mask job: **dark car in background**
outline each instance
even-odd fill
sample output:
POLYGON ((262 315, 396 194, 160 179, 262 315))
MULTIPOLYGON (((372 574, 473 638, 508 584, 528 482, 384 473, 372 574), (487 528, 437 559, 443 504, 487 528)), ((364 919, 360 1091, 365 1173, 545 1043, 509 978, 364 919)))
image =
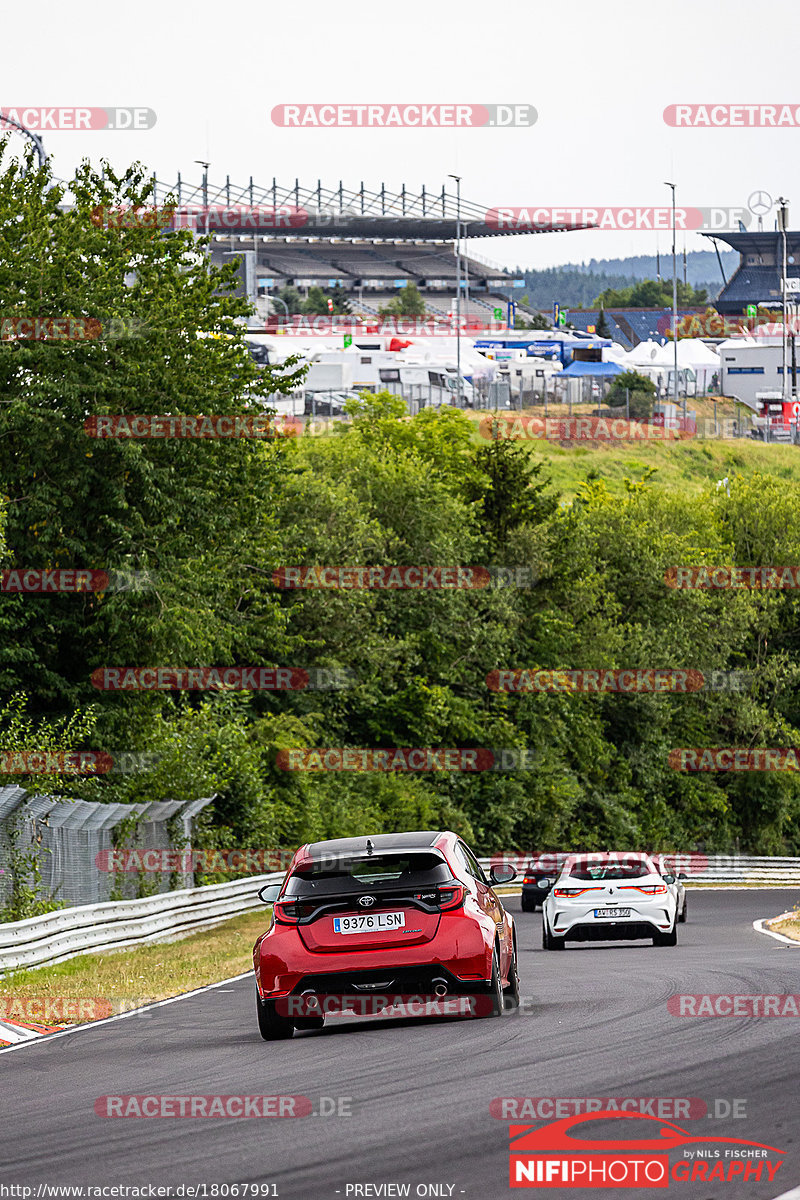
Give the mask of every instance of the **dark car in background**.
POLYGON ((552 886, 559 871, 554 867, 550 869, 543 866, 531 864, 525 869, 522 880, 521 907, 523 912, 532 912, 542 905, 552 886))

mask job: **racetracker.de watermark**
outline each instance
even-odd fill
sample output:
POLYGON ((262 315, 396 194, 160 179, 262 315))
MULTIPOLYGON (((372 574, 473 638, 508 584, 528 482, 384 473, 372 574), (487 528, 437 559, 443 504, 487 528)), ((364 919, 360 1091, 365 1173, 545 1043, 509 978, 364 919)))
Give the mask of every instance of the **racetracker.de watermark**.
POLYGON ((327 590, 480 590, 490 588, 532 588, 539 577, 531 568, 492 566, 451 566, 397 565, 366 567, 336 566, 297 566, 280 568, 273 572, 272 581, 276 587, 286 590, 322 589, 327 590))
POLYGON ((679 418, 677 427, 666 427, 662 424, 641 423, 623 418, 577 417, 568 418, 528 417, 518 415, 488 415, 481 418, 478 424, 478 435, 487 440, 544 440, 563 443, 578 442, 635 441, 674 441, 695 436, 695 422, 679 418))
POLYGON ((772 1018, 800 1016, 800 994, 676 994, 668 997, 667 1008, 672 1017, 743 1017, 772 1018))
POLYGON ((688 104, 675 103, 664 107, 663 118, 666 125, 679 128, 800 128, 800 106, 795 105, 760 103, 722 103, 688 104))
MULTIPOLYGON (((267 329, 270 334, 302 337, 322 337, 327 338, 343 336, 404 338, 455 337, 459 324, 456 315, 377 317, 373 319, 347 316, 317 316, 295 315, 287 318, 277 315, 267 321, 267 329)), ((507 322, 493 316, 468 318, 462 315, 460 322, 461 328, 480 330, 487 333, 505 333, 508 329, 507 322)))
POLYGON ((100 997, 34 996, 15 996, 0 996, 0 1020, 35 1023, 47 1025, 63 1023, 77 1023, 101 1020, 117 1012, 127 1011, 122 1002, 118 1000, 116 1009, 111 999, 100 997))
POLYGON ((93 775, 109 773, 113 768, 113 759, 108 753, 101 751, 83 751, 65 752, 44 750, 38 751, 0 751, 0 775, 55 775, 59 774, 72 775, 93 775))
POLYGON ((800 588, 800 566, 784 566, 721 567, 709 566, 673 566, 666 569, 664 576, 666 584, 673 589, 724 590, 772 590, 800 588))
POLYGON ((800 770, 800 747, 778 748, 754 747, 723 747, 719 748, 674 748, 668 754, 668 764, 674 770, 685 772, 729 772, 733 773, 792 772, 800 770))
POLYGON ((539 760, 538 752, 524 748, 415 748, 401 747, 379 748, 347 748, 316 747, 279 750, 276 758, 276 768, 288 771, 331 772, 473 772, 531 770, 539 760))
POLYGON ((277 437, 295 436, 298 431, 296 423, 278 424, 270 414, 240 415, 193 415, 183 414, 139 415, 120 414, 116 415, 94 415, 87 418, 83 423, 84 432, 90 437, 101 439, 115 438, 126 439, 273 439, 277 437))
POLYGON ((27 568, 14 568, 0 571, 0 593, 42 595, 46 594, 101 593, 112 591, 142 590, 153 585, 153 576, 146 572, 136 571, 100 570, 72 568, 51 570, 27 568))
POLYGON ((275 999, 274 1004, 279 1015, 292 1018, 323 1017, 337 1015, 356 1017, 420 1017, 433 1018, 487 1016, 491 1013, 493 1004, 492 997, 485 994, 432 996, 387 993, 383 995, 372 993, 368 995, 338 994, 312 995, 292 995, 275 999))
POLYGON ((61 317, 22 317, 0 316, 0 341, 6 342, 17 341, 80 341, 101 339, 103 331, 101 320, 95 318, 61 317))
POLYGON ((4 106, 0 107, 0 128, 14 128, 13 121, 34 132, 59 131, 83 131, 94 130, 139 131, 154 128, 157 119, 155 111, 151 108, 142 106, 128 107, 64 107, 42 106, 4 106))
POLYGON ((539 117, 536 108, 529 104, 484 104, 462 103, 429 104, 416 102, 392 104, 380 103, 287 103, 274 106, 270 112, 273 125, 284 128, 370 128, 379 129, 402 128, 424 129, 443 128, 483 128, 532 127, 539 117))
POLYGON ((111 229, 186 229, 206 231, 249 228, 256 230, 267 229, 294 229, 309 225, 310 216, 307 210, 299 206, 199 205, 180 205, 174 204, 161 207, 129 206, 95 206, 90 215, 91 222, 100 228, 111 229))
MULTIPOLYGON (((508 232, 566 230, 585 228, 619 231, 667 231, 672 229, 672 207, 644 206, 546 206, 530 205, 489 208, 485 215, 485 223, 489 228, 508 232)), ((702 207, 680 207, 675 210, 675 228, 684 231, 739 231, 740 224, 749 225, 753 218, 747 206, 706 206, 702 207)))
POLYGON ((616 693, 669 693, 686 694, 700 692, 744 692, 751 686, 752 672, 714 670, 705 673, 696 669, 631 669, 539 670, 492 670, 486 677, 487 687, 494 692, 517 693, 568 693, 581 694, 616 693))
MULTIPOLYGON (((528 854, 512 852, 491 855, 491 868, 509 866, 522 875, 529 872, 558 876, 571 853, 562 851, 547 851, 528 854)), ((663 872, 687 875, 701 875, 708 871, 709 859, 706 854, 695 852, 672 852, 663 854, 654 852, 650 856, 663 872)), ((604 865, 618 862, 621 866, 641 864, 641 856, 637 851, 598 852, 581 853, 581 860, 588 865, 604 865)), ((723 856, 715 855, 715 865, 727 867, 739 864, 739 856, 723 856)))
POLYGON ((506 1121, 550 1120, 559 1119, 600 1111, 632 1112, 665 1120, 693 1120, 706 1118, 717 1119, 725 1118, 746 1119, 746 1100, 739 1098, 731 1100, 724 1098, 705 1099, 696 1097, 609 1097, 605 1098, 563 1097, 497 1097, 490 1102, 489 1111, 493 1118, 506 1121))
POLYGON ((104 1095, 95 1101, 94 1110, 97 1116, 111 1118, 239 1118, 243 1117, 264 1118, 290 1118, 311 1116, 314 1110, 311 1098, 301 1095, 126 1095, 104 1095))
POLYGON ((96 669, 91 676, 91 684, 100 691, 262 691, 331 690, 352 686, 357 682, 354 672, 347 668, 232 667, 188 668, 146 667, 106 667, 96 669))
POLYGON ((289 849, 233 849, 229 848, 213 849, 202 849, 161 847, 144 849, 134 848, 107 849, 99 851, 95 857, 95 864, 98 870, 105 872, 135 873, 140 871, 169 873, 178 872, 186 873, 199 872, 209 873, 238 871, 244 873, 260 874, 286 870, 294 855, 294 851, 289 849))
POLYGON ((51 343, 67 343, 91 341, 115 341, 143 336, 148 328, 146 323, 135 317, 125 316, 107 318, 87 317, 34 317, 0 316, 0 342, 13 343, 36 341, 51 343))

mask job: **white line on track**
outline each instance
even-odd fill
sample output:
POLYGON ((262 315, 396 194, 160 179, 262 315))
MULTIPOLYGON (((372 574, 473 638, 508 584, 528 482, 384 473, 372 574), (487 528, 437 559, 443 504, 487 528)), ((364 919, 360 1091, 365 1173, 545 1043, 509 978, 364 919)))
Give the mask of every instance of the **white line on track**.
MULTIPOLYGON (((758 932, 775 939, 787 945, 800 948, 800 942, 796 939, 790 938, 778 932, 765 928, 766 922, 779 919, 780 918, 772 918, 764 918, 753 921, 753 928, 758 932)), ((800 1199, 800 1188, 798 1188, 795 1193, 800 1199)), ((780 914, 786 916, 795 915, 792 913, 780 914)))
POLYGON ((172 997, 99 1020, 73 1026, 60 1032, 19 1042, 7 1047, 0 1048, 0 1055, 8 1053, 29 1045, 40 1045, 67 1036, 72 1036, 79 1032, 94 1029, 100 1026, 115 1022, 201 994, 208 991, 224 987, 229 984, 254 975, 251 969, 239 975, 172 997))

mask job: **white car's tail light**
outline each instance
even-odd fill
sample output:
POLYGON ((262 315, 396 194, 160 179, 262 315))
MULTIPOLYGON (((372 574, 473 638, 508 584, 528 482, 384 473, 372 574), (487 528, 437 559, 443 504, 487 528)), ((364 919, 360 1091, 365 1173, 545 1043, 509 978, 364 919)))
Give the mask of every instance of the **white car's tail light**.
POLYGON ((667 893, 668 889, 666 885, 654 884, 655 885, 625 886, 619 890, 635 890, 648 895, 663 895, 667 893))
POLYGON ((572 897, 581 895, 587 892, 595 892, 603 890, 599 888, 571 888, 555 887, 552 894, 556 897, 572 897))

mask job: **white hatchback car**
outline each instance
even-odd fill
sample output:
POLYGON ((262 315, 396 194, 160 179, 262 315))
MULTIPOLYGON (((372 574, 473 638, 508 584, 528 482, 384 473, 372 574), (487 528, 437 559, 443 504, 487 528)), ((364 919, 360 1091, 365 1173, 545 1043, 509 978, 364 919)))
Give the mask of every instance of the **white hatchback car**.
POLYGON ((571 854, 543 905, 543 947, 548 950, 562 950, 567 941, 596 941, 652 939, 654 946, 673 946, 677 944, 677 902, 674 875, 662 876, 652 858, 646 854, 629 852, 571 854))
POLYGON ((683 882, 686 878, 686 874, 678 871, 668 861, 669 856, 659 855, 652 858, 665 881, 669 875, 675 882, 669 885, 675 895, 676 901, 678 923, 686 923, 688 914, 686 890, 683 882))

